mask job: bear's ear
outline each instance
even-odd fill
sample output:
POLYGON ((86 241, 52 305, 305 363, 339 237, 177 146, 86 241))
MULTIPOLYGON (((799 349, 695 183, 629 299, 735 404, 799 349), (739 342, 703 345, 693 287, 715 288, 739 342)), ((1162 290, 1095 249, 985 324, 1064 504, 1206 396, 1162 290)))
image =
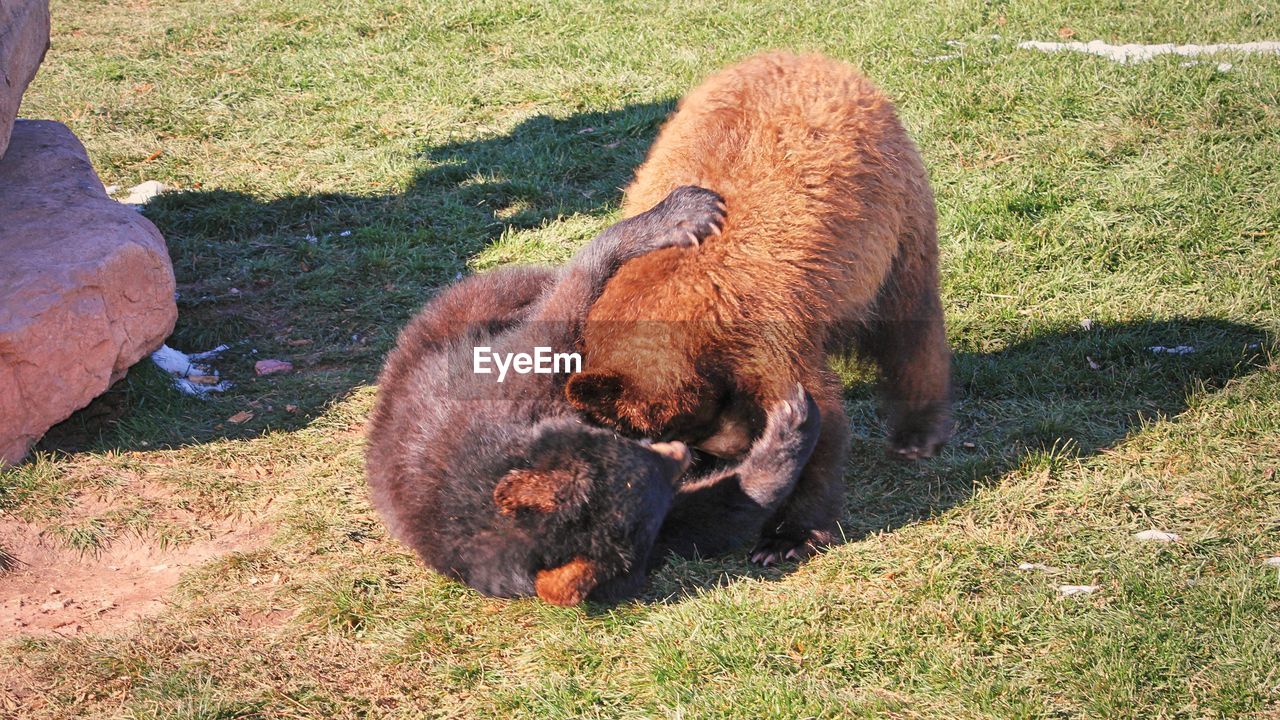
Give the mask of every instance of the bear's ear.
POLYGON ((538 597, 551 604, 568 607, 580 604, 598 584, 595 565, 590 561, 581 557, 577 557, 560 567, 538 571, 535 581, 535 587, 538 597))
POLYGON ((607 416, 616 416, 616 409, 622 398, 624 386, 622 376, 616 373, 589 370, 571 375, 566 383, 565 392, 568 400, 576 409, 582 412, 607 416))
POLYGON ((493 492, 494 501, 502 514, 511 515, 521 509, 529 509, 544 513, 565 509, 581 500, 583 493, 578 474, 568 469, 531 470, 527 469, 515 469, 505 474, 498 483, 493 492))

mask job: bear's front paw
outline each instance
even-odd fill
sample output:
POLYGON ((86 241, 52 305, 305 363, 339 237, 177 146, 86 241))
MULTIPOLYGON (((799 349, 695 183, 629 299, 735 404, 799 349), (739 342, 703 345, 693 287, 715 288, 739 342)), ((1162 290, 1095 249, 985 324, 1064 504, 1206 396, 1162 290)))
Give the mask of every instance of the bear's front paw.
POLYGON ((749 554, 750 562, 765 567, 788 561, 800 562, 818 553, 834 543, 833 533, 814 529, 807 532, 790 535, 771 535, 762 537, 749 554))
POLYGON ((719 234, 723 231, 726 215, 726 205, 717 193, 695 186, 681 186, 672 191, 656 208, 659 222, 666 228, 666 232, 659 233, 658 247, 695 247, 708 238, 719 234))
POLYGON ((774 409, 770 414, 770 419, 780 424, 790 431, 804 434, 820 422, 820 413, 814 400, 800 383, 796 383, 789 397, 779 401, 775 404, 774 409))
POLYGON ((949 417, 942 413, 922 413, 915 417, 909 417, 891 432, 889 453, 891 457, 908 460, 915 460, 935 457, 953 434, 953 425, 949 417))
POLYGON ((821 414, 815 401, 798 382, 792 390, 789 396, 775 402, 768 413, 765 430, 752 452, 752 456, 766 458, 765 462, 797 473, 803 468, 818 438, 821 428, 821 414))

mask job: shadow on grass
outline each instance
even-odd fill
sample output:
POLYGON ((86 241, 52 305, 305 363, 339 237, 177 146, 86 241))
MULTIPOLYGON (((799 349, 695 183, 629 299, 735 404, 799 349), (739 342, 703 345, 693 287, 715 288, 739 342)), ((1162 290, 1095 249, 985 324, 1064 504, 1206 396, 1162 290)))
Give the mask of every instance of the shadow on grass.
MULTIPOLYGON (((992 353, 958 350, 953 363, 957 392, 957 435, 938 458, 909 464, 886 457, 882 428, 875 416, 874 385, 858 381, 847 392, 855 436, 846 477, 848 491, 842 525, 845 542, 855 542, 879 531, 890 531, 937 515, 968 500, 974 492, 999 482, 1007 473, 1046 453, 1086 457, 1111 448, 1158 419, 1175 422, 1193 396, 1214 393, 1232 380, 1264 369, 1267 363, 1262 350, 1276 341, 1257 328, 1212 318, 1185 318, 1162 321, 1138 321, 1089 329, 1071 328, 1037 335, 992 353), (1179 355, 1153 352, 1151 347, 1191 346, 1195 352, 1179 355)), ((737 577, 776 578, 795 570, 795 564, 760 569, 745 562, 745 551, 732 556, 702 561, 674 561, 654 575, 646 602, 667 602, 723 585, 737 577)))
MULTIPOLYGON (((666 101, 562 118, 533 117, 507 134, 425 149, 420 170, 400 193, 297 195, 266 201, 239 192, 197 190, 161 195, 146 210, 168 240, 179 284, 179 322, 168 344, 188 352, 228 343, 234 346, 216 365, 237 387, 205 402, 179 395, 151 362, 139 363, 118 386, 51 432, 39 449, 58 451, 175 447, 301 429, 357 386, 371 384, 404 321, 438 288, 466 271, 470 258, 501 243, 512 230, 536 229, 576 214, 599 219, 615 210, 625 185, 673 104, 666 101), (297 368, 292 374, 255 377, 252 364, 262 358, 286 358, 297 368), (254 418, 238 425, 227 419, 245 410, 254 418)), ((994 353, 981 352, 959 337, 956 358, 958 435, 941 458, 912 465, 886 459, 870 383, 858 381, 848 389, 855 434, 849 468, 849 501, 842 525, 850 541, 930 517, 967 500, 977 488, 992 484, 1033 454, 1066 447, 1084 456, 1113 446, 1152 419, 1178 416, 1192 394, 1212 391, 1258 368, 1251 345, 1274 342, 1256 328, 1203 317, 1085 329, 1064 328, 1042 332, 994 353), (1153 346, 1195 346, 1196 352, 1181 356, 1152 354, 1153 346)), ((774 577, 787 570, 749 568, 739 557, 671 564, 655 575, 648 601, 696 592, 738 576, 774 577)))
POLYGON ((439 287, 468 271, 468 261, 514 231, 539 228, 576 215, 599 219, 617 209, 622 191, 672 107, 673 100, 558 118, 539 116, 524 121, 508 134, 427 148, 419 156, 420 169, 400 193, 294 195, 266 201, 241 192, 193 190, 165 194, 153 200, 146 210, 168 241, 178 283, 178 324, 167 344, 190 353, 225 344, 233 346, 214 365, 236 386, 204 402, 177 394, 151 362, 141 362, 115 387, 48 433, 37 449, 52 452, 173 447, 301 429, 357 386, 373 383, 381 362, 403 324, 439 287), (289 375, 255 377, 254 362, 266 358, 287 359, 297 370, 289 375), (253 412, 253 419, 236 425, 226 419, 243 411, 253 412))

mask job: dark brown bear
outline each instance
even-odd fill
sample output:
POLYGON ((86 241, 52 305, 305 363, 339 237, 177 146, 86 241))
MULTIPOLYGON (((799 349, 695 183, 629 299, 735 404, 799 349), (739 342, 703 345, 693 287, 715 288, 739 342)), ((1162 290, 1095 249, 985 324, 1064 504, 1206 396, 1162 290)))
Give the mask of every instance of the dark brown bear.
POLYGON ((572 376, 566 389, 570 401, 590 418, 631 435, 683 440, 722 457, 739 458, 762 425, 763 412, 798 383, 814 394, 823 417, 822 437, 791 498, 768 526, 752 558, 765 563, 807 555, 835 539, 848 437, 840 383, 827 367, 827 354, 855 346, 879 365, 893 451, 906 458, 931 457, 950 436, 950 368, 938 290, 935 208, 926 172, 889 99, 849 66, 823 57, 776 53, 756 57, 717 73, 683 99, 626 192, 624 214, 631 216, 649 209, 677 185, 694 184, 717 191, 725 200, 729 215, 723 233, 692 253, 663 249, 628 264, 610 282, 590 312, 584 334, 584 372, 572 376))
POLYGON ((530 352, 534 347, 575 350, 586 313, 606 281, 624 261, 662 247, 690 247, 719 229, 723 221, 718 197, 702 189, 681 187, 650 211, 616 224, 592 241, 563 271, 523 267, 472 277, 444 291, 408 324, 384 368, 368 438, 367 469, 373 502, 394 536, 413 548, 428 565, 489 595, 509 597, 535 594, 553 604, 574 605, 594 591, 598 598, 617 599, 635 594, 643 584, 658 532, 674 500, 682 517, 710 519, 673 533, 674 546, 712 549, 739 540, 768 517, 789 494, 818 437, 818 412, 793 391, 773 407, 766 431, 741 467, 675 488, 690 459, 682 443, 650 443, 624 439, 610 431, 582 424, 562 393, 567 374, 511 374, 503 382, 474 372, 474 348, 486 346, 497 352, 530 352))

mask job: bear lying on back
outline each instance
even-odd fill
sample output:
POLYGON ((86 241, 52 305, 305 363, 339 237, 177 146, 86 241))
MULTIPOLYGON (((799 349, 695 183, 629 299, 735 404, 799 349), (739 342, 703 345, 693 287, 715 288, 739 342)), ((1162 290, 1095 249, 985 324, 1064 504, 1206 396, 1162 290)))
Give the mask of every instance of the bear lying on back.
POLYGON ((631 262, 616 274, 590 312, 584 332, 584 371, 571 377, 566 389, 570 401, 589 418, 633 436, 681 439, 722 457, 739 458, 763 425, 763 412, 798 383, 814 394, 823 417, 821 438, 792 496, 769 524, 752 559, 767 563, 786 557, 801 557, 835 539, 848 437, 841 385, 827 367, 827 353, 856 347, 880 365, 892 450, 907 459, 933 455, 950 435, 950 369, 938 285, 934 202, 919 154, 882 93, 849 66, 826 58, 776 53, 753 58, 714 75, 682 100, 626 192, 624 214, 645 212, 677 185, 696 184, 720 193, 729 209, 724 231, 692 254, 663 249, 631 262))
POLYGON ((495 353, 528 352, 539 346, 561 351, 576 349, 587 310, 608 278, 627 260, 666 246, 686 252, 722 226, 720 199, 706 190, 679 187, 653 209, 607 229, 574 258, 564 271, 520 267, 472 277, 444 291, 406 326, 380 377, 378 401, 370 425, 366 465, 373 503, 394 536, 413 548, 428 565, 491 596, 537 595, 555 604, 576 604, 588 595, 614 600, 635 594, 643 584, 660 528, 674 504, 676 516, 690 521, 674 528, 658 548, 717 547, 747 539, 790 492, 818 437, 818 412, 795 387, 770 408, 766 430, 741 466, 676 486, 690 459, 684 444, 637 442, 581 423, 562 394, 567 374, 509 374, 502 383, 473 371, 474 348, 488 345, 495 353))

